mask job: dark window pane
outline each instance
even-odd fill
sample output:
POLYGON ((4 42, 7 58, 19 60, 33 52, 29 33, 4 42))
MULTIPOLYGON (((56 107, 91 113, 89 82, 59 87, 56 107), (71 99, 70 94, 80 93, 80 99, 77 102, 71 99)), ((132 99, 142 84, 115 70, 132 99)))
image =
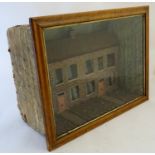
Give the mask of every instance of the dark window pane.
POLYGON ((93 60, 87 60, 85 64, 86 66, 86 74, 92 73, 94 71, 93 60))
POLYGON ((91 93, 95 92, 95 81, 89 81, 91 82, 87 82, 87 94, 91 94, 91 93))
POLYGON ((75 86, 76 87, 72 87, 70 90, 71 100, 73 100, 78 99, 80 95, 79 94, 79 86, 75 86))
POLYGON ((112 78, 110 77, 108 78, 109 84, 110 87, 112 84, 112 78))
POLYGON ((108 67, 116 65, 115 64, 115 54, 113 52, 112 54, 108 54, 107 57, 107 65, 108 67))
POLYGON ((103 59, 103 57, 98 57, 98 69, 100 70, 104 68, 103 59))
POLYGON ((63 82, 63 76, 62 69, 60 68, 58 69, 56 69, 55 72, 55 83, 58 84, 63 82))
POLYGON ((69 80, 77 78, 77 65, 75 64, 73 64, 69 66, 68 74, 69 80))

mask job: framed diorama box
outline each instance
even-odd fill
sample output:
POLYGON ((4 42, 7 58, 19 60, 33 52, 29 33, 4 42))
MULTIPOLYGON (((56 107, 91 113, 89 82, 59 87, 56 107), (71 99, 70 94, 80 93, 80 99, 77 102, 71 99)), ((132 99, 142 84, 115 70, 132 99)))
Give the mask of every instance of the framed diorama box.
POLYGON ((17 90, 18 104, 20 110, 23 118, 29 125, 41 133, 45 134, 48 146, 48 150, 52 150, 107 121, 141 103, 148 100, 148 85, 149 59, 148 55, 149 51, 149 6, 135 7, 87 12, 59 15, 36 17, 30 18, 30 26, 17 26, 8 30, 8 35, 10 47, 10 52, 13 64, 15 82, 17 90), (14 36, 20 36, 13 42, 11 38, 14 36), (20 52, 13 52, 15 48, 20 52), (17 70, 25 73, 24 74, 18 73, 17 70), (21 83, 20 79, 24 79, 21 83))

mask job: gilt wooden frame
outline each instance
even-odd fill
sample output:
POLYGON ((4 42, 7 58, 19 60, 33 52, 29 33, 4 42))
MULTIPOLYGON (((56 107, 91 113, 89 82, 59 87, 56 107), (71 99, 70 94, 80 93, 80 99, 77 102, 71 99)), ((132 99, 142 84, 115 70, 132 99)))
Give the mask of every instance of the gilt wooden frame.
POLYGON ((30 18, 30 23, 32 31, 33 36, 36 55, 37 65, 40 84, 40 88, 44 115, 44 121, 46 134, 46 138, 49 151, 60 146, 65 143, 79 136, 105 122, 141 103, 144 101, 148 100, 148 84, 149 64, 148 66, 149 58, 149 6, 142 6, 140 7, 124 8, 99 11, 86 12, 60 15, 37 17, 30 18), (113 111, 102 116, 94 121, 90 122, 77 130, 74 131, 67 135, 60 138, 61 139, 56 139, 55 127, 54 122, 52 106, 50 92, 49 81, 46 58, 43 31, 44 29, 49 27, 62 26, 72 24, 87 22, 101 20, 109 19, 113 19, 123 17, 133 16, 134 15, 144 15, 145 17, 145 67, 145 76, 144 74, 145 80, 145 94, 144 96, 130 102, 130 103, 120 107, 113 111))

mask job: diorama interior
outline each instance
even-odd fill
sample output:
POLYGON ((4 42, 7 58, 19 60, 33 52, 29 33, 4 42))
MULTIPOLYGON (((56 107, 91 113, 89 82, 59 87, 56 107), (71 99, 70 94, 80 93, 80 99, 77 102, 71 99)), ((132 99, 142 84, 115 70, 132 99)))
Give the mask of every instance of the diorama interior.
POLYGON ((54 111, 57 137, 67 134, 73 130, 80 127, 86 123, 111 111, 122 105, 127 103, 143 95, 144 93, 144 53, 143 49, 145 49, 144 34, 145 30, 144 19, 142 15, 135 16, 117 19, 85 23, 81 24, 68 25, 61 27, 49 28, 44 31, 46 50, 48 65, 49 75, 51 86, 52 104, 54 111))

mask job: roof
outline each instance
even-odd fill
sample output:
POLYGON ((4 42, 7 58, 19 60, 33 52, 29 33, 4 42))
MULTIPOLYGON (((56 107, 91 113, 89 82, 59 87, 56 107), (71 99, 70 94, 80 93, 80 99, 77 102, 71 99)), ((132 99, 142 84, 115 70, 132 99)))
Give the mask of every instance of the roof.
POLYGON ((63 60, 69 58, 92 52, 95 52, 96 50, 103 49, 114 46, 118 45, 118 40, 114 33, 106 32, 94 32, 92 33, 82 35, 70 36, 66 38, 54 40, 49 41, 51 40, 46 41, 46 47, 47 53, 48 63, 52 63, 63 60))

